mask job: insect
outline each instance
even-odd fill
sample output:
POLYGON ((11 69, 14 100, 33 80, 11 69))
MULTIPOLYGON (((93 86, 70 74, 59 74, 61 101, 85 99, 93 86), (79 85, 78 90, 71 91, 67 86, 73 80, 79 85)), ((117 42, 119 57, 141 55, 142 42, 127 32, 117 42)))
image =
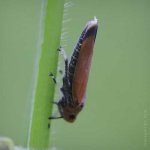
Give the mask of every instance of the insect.
MULTIPOLYGON (((68 64, 68 59, 65 52, 63 48, 61 46, 58 50, 60 51, 64 58, 65 64, 65 71, 64 75, 62 79, 63 84, 60 90, 62 94, 62 98, 57 102, 53 102, 58 106, 58 108, 60 115, 59 117, 49 117, 49 119, 54 119, 63 118, 67 121, 71 123, 75 121, 78 114, 82 109, 84 105, 85 99, 86 90, 90 69, 91 61, 92 59, 93 49, 96 37, 98 27, 98 23, 96 17, 94 17, 94 20, 88 22, 81 34, 77 43, 74 49, 70 59, 70 62, 68 64)), ((52 73, 50 73, 50 75, 55 83, 56 85, 57 83, 52 73)))

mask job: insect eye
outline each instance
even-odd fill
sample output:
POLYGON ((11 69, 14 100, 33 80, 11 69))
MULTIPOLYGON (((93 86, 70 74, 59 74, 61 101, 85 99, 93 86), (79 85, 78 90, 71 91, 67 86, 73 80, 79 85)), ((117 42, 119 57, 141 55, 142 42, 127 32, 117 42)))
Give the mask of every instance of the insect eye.
POLYGON ((70 116, 69 114, 69 119, 74 120, 76 118, 75 114, 71 114, 70 116))

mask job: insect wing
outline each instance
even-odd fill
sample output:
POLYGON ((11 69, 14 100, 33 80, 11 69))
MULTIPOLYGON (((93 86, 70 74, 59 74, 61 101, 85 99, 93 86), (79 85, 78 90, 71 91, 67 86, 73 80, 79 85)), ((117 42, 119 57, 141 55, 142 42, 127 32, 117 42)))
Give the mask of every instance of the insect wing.
POLYGON ((82 103, 83 102, 85 98, 85 94, 88 80, 90 69, 93 52, 93 49, 95 41, 97 30, 98 27, 97 20, 95 20, 90 22, 89 22, 86 27, 86 32, 83 40, 82 43, 78 58, 74 74, 72 85, 72 94, 73 100, 78 101, 78 103, 82 103))

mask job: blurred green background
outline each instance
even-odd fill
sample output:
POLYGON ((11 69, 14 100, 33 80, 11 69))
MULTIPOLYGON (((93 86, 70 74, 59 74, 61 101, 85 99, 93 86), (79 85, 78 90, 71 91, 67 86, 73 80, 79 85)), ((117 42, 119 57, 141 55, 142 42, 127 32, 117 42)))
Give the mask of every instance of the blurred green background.
MULTIPOLYGON (((68 56, 70 56, 80 34, 85 25, 88 21, 92 20, 95 15, 98 19, 99 25, 89 80, 88 84, 86 100, 85 106, 83 110, 79 115, 75 123, 69 124, 62 119, 52 121, 51 130, 51 137, 50 142, 52 148, 55 147, 62 150, 87 150, 92 149, 115 150, 149 150, 150 146, 150 116, 150 101, 150 27, 150 0, 94 0, 90 1, 72 0, 73 5, 65 12, 69 14, 64 17, 64 21, 63 28, 67 28, 66 32, 68 32, 65 42, 61 42, 65 49, 68 56)), ((37 54, 37 48, 39 32, 42 0, 22 1, 17 0, 13 1, 0 1, 0 80, 0 136, 9 136, 19 145, 25 145, 29 133, 25 132, 28 128, 30 107, 31 104, 33 83, 35 70, 34 66, 37 54)), ((59 63, 60 66, 64 65, 59 63)))
POLYGON ((36 58, 39 54, 38 49, 39 40, 40 20, 42 4, 42 0, 31 0, 33 1, 25 0, 27 1, 13 0, 14 1, 8 0, 6 1, 0 0, 0 136, 7 136, 13 139, 16 144, 21 145, 26 145, 28 136, 29 125, 29 121, 31 110, 31 102, 33 98, 33 94, 34 74, 36 70, 35 66, 36 62, 36 58))

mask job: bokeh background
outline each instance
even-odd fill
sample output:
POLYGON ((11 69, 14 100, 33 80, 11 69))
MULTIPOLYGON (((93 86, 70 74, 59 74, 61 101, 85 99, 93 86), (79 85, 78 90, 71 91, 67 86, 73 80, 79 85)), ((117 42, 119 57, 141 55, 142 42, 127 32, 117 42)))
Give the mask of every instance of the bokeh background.
MULTIPOLYGON (((95 15, 98 19, 99 27, 95 44, 94 52, 90 75, 87 90, 86 102, 83 110, 79 115, 75 123, 69 124, 62 119, 58 120, 53 120, 51 126, 51 148, 57 148, 63 150, 87 150, 92 149, 115 150, 150 150, 150 101, 150 21, 150 0, 93 0, 91 1, 71 0, 72 6, 68 8, 68 15, 63 18, 71 20, 63 24, 64 29, 66 26, 68 34, 65 41, 61 41, 69 58, 80 34, 85 25, 88 21, 92 20, 95 15)), ((1 72, 0 73, 0 135, 12 137, 16 133, 15 140, 19 144, 24 145, 28 134, 23 132, 28 126, 28 122, 29 112, 26 112, 30 106, 34 71, 34 67, 36 56, 36 48, 38 41, 40 17, 42 2, 41 0, 25 1, 0 1, 0 65, 1 72), (17 120, 18 126, 14 125, 17 120), (19 137, 24 134, 24 136, 19 137)), ((59 66, 64 66, 60 62, 59 66)))

